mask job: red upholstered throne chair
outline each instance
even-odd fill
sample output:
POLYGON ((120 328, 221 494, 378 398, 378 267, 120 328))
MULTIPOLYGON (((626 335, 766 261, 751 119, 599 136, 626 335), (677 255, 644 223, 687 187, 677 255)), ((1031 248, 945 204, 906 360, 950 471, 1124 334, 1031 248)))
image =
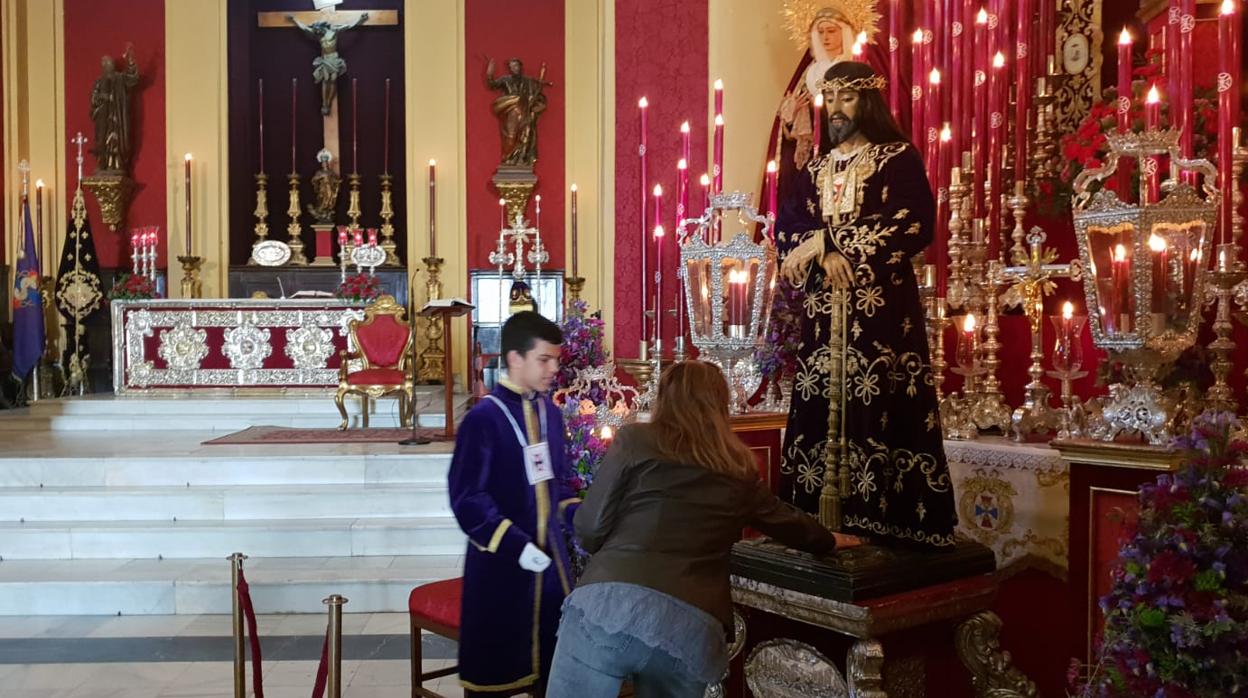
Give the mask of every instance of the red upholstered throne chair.
POLYGON ((409 595, 409 610, 411 634, 411 698, 444 698, 439 694, 423 687, 423 682, 457 673, 459 667, 455 665, 428 672, 423 671, 421 636, 422 629, 458 642, 459 637, 462 590, 462 578, 455 578, 415 587, 409 595))
POLYGON ((365 309, 365 319, 350 321, 349 331, 354 351, 341 351, 340 384, 334 399, 342 418, 339 430, 346 430, 349 418, 343 401, 348 394, 357 394, 363 397, 362 425, 367 428, 370 400, 393 394, 398 395, 400 424, 406 424, 414 409, 414 372, 410 357, 413 338, 410 325, 405 318, 405 309, 397 304, 393 296, 383 295, 365 309), (357 359, 360 365, 353 369, 351 363, 357 359))

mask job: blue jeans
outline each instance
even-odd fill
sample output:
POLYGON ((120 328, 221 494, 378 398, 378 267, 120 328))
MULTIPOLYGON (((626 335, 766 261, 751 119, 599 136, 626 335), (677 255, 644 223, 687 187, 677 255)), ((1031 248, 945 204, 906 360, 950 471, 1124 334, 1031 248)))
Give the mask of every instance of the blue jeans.
POLYGON ((555 653, 547 684, 547 698, 616 698, 625 679, 631 680, 636 698, 703 698, 707 685, 686 674, 683 665, 663 651, 649 646, 627 633, 607 634, 591 623, 579 622, 580 613, 565 613, 559 628, 555 653))

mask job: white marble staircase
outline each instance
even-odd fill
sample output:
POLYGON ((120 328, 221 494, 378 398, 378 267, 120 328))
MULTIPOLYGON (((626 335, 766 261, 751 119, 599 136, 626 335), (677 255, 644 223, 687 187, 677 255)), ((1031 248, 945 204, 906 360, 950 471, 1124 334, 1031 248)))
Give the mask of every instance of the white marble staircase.
MULTIPOLYGON (((458 575, 465 542, 449 510, 445 484, 451 444, 408 447, 391 444, 200 445, 205 440, 254 424, 305 425, 275 420, 276 415, 298 415, 303 398, 234 401, 224 398, 134 400, 92 398, 44 402, 29 411, 0 412, 0 615, 221 613, 230 611, 228 554, 237 551, 251 555, 248 571, 258 612, 322 612, 320 600, 331 592, 347 595, 353 612, 404 612, 408 593, 415 584, 458 575), (107 419, 108 427, 82 428, 107 419)), ((330 401, 330 423, 315 426, 336 426, 338 418, 330 401)), ((308 405, 309 416, 323 417, 308 405)))

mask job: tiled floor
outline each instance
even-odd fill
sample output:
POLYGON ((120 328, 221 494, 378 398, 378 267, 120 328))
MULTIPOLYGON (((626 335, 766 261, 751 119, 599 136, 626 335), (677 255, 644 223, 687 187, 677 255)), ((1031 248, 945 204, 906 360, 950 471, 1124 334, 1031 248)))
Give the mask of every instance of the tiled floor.
MULTIPOLYGON (((232 663, 229 659, 229 616, 60 616, 0 617, 0 695, 11 698, 155 698, 166 696, 232 698, 232 663), (57 647, 57 656, 73 655, 73 661, 15 663, 18 656, 25 662, 31 649, 42 646, 57 647), (202 655, 203 661, 159 661, 159 655, 173 651, 202 655), (98 661, 101 656, 122 657, 128 661, 98 661), (167 652, 151 650, 163 646, 167 652)), ((408 619, 405 614, 344 614, 343 694, 352 698, 383 696, 403 697, 411 694, 407 650, 408 619)), ((326 618, 319 615, 259 616, 259 635, 269 649, 263 667, 264 694, 272 698, 306 698, 312 691, 326 618)), ((426 672, 453 663, 454 645, 437 637, 425 636, 426 672)), ((462 696, 456 676, 448 676, 427 685, 445 696, 462 696)))

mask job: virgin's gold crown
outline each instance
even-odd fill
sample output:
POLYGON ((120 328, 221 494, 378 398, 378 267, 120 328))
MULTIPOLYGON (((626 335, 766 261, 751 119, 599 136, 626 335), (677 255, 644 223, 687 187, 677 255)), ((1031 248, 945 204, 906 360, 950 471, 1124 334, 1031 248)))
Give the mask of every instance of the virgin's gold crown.
POLYGON ((811 27, 818 16, 828 16, 844 21, 851 29, 855 35, 861 32, 866 32, 869 42, 877 31, 881 16, 876 10, 877 0, 785 0, 783 11, 785 21, 791 40, 800 47, 807 48, 809 43, 811 27))

